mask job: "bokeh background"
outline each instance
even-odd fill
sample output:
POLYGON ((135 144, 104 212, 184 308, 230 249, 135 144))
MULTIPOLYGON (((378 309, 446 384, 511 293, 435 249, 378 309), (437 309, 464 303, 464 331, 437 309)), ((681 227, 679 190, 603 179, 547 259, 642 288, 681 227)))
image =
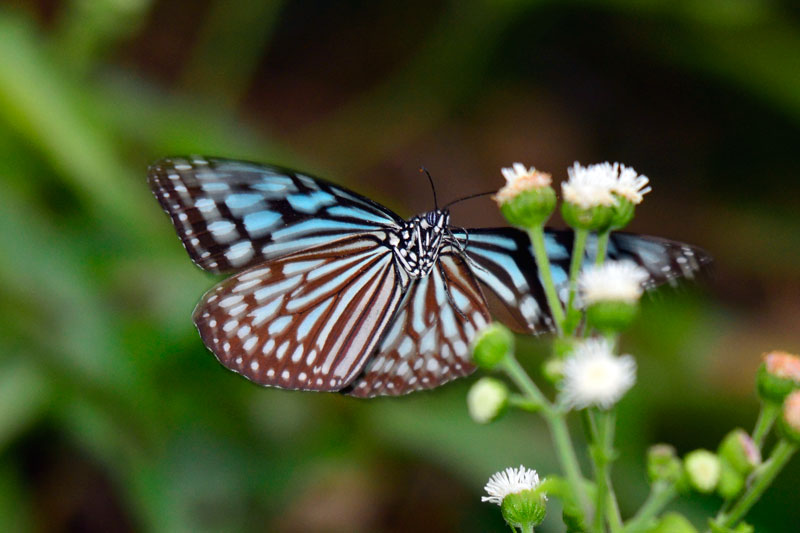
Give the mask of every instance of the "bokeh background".
MULTIPOLYGON (((711 276, 698 288, 661 291, 652 296, 623 346, 639 360, 639 385, 621 404, 616 489, 629 515, 645 498, 644 449, 655 441, 671 441, 682 453, 697 447, 712 448, 734 426, 752 427, 757 410, 752 377, 762 351, 777 348, 800 352, 800 159, 800 10, 797 3, 764 0, 452 1, 358 2, 211 0, 4 0, 0 13, 0 531, 502 531, 498 508, 479 502, 483 484, 494 471, 522 463, 545 474, 557 469, 547 433, 536 418, 514 414, 487 428, 473 424, 464 409, 468 380, 409 397, 363 401, 332 395, 264 390, 223 369, 205 349, 191 323, 190 314, 201 294, 217 280, 193 267, 144 182, 147 163, 166 155, 197 153, 274 162, 316 173, 355 189, 406 215, 430 209, 433 200, 419 165, 429 167, 444 200, 501 186, 500 168, 518 160, 552 172, 559 181, 571 162, 623 161, 651 178, 654 190, 640 209, 632 230, 686 241, 706 247, 717 259, 711 276)), ((750 515, 758 532, 796 531, 800 518, 799 464, 795 460, 750 515)), ((454 207, 454 222, 465 227, 503 224, 490 200, 478 199, 454 207)), ((696 519, 719 504, 709 496, 675 506, 696 519)), ((536 372, 547 341, 525 341, 531 350, 524 364, 536 372)), ((541 531, 562 531, 555 506, 541 531)))

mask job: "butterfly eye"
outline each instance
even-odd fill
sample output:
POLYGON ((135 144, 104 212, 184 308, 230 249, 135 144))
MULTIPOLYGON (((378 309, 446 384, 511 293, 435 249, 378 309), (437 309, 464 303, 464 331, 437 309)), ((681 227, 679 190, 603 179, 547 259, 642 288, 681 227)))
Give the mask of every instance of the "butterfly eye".
POLYGON ((436 225, 436 212, 431 211, 433 212, 428 212, 426 215, 426 221, 432 226, 436 225))

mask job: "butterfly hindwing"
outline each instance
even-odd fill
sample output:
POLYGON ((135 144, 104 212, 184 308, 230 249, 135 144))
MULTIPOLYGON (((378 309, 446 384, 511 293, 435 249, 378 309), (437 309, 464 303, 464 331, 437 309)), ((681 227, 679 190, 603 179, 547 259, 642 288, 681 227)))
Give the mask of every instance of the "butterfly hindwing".
POLYGON ((455 250, 441 254, 437 266, 429 276, 413 281, 404 300, 375 353, 360 375, 347 389, 348 394, 359 397, 370 397, 380 395, 402 395, 417 390, 434 388, 454 379, 470 374, 474 369, 471 359, 470 344, 475 334, 489 322, 490 318, 482 293, 469 268, 457 252, 455 250))
POLYGON ((524 232, 510 228, 494 228, 492 229, 471 229, 466 232, 460 231, 454 232, 454 236, 459 240, 474 274, 486 290, 487 296, 492 294, 501 302, 503 309, 513 320, 519 331, 538 332, 549 331, 554 326, 545 301, 544 290, 539 279, 536 264, 530 248, 530 240, 524 232))
POLYGON ((350 237, 331 245, 319 247, 268 262, 238 273, 210 290, 199 303, 194 313, 194 320, 206 345, 223 365, 262 385, 301 390, 336 391, 348 385, 361 371, 396 311, 405 291, 404 281, 398 278, 390 249, 371 236, 350 237))
POLYGON ((149 168, 148 177, 152 190, 163 208, 170 216, 181 240, 193 261, 203 269, 216 273, 237 271, 268 260, 359 233, 378 231, 387 227, 396 227, 401 220, 389 210, 353 192, 320 179, 279 167, 215 158, 194 157, 176 158, 159 160, 149 168))

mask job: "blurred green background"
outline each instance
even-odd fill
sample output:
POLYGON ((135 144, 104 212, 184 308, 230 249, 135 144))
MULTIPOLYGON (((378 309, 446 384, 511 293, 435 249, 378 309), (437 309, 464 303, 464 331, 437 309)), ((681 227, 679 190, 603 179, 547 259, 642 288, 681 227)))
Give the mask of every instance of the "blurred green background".
MULTIPOLYGON (((713 275, 702 287, 661 291, 651 297, 623 348, 639 358, 639 386, 621 404, 616 487, 628 516, 647 495, 642 456, 647 443, 669 440, 682 451, 715 445, 736 424, 751 429, 757 410, 752 377, 762 352, 777 347, 798 353, 800 310, 800 9, 796 2, 726 0, 302 2, 97 0, 4 0, 0 10, 0 531, 503 531, 498 508, 480 502, 483 484, 494 471, 522 463, 546 474, 556 469, 548 435, 537 419, 516 413, 487 428, 469 420, 464 399, 470 380, 409 397, 363 401, 332 395, 264 390, 222 368, 202 344, 189 318, 196 301, 216 280, 193 267, 144 181, 147 163, 167 155, 197 153, 280 163, 326 176, 408 215, 431 208, 430 190, 417 167, 428 166, 444 199, 500 187, 500 168, 518 160, 552 172, 558 181, 572 162, 622 161, 651 177, 653 188, 632 228, 706 247, 716 258, 713 275)), ((799 465, 796 459, 750 515, 757 531, 796 531, 800 522, 799 465)), ((503 224, 489 199, 480 199, 454 207, 453 222, 467 227, 503 224)), ((710 496, 676 506, 696 519, 719 504, 710 496)), ((539 339, 524 363, 535 372, 547 343, 539 339)), ((556 506, 540 531, 562 531, 556 506)))

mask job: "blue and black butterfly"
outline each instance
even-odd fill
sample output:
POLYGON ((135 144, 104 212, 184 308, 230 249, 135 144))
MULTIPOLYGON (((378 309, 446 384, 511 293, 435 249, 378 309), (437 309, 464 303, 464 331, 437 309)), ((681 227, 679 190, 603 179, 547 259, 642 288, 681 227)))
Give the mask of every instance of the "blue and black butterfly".
MULTIPOLYGON (((261 385, 300 390, 337 391, 360 397, 402 394, 435 387, 473 372, 469 346, 475 334, 490 321, 490 307, 515 329, 538 334, 553 327, 527 234, 513 228, 463 229, 451 226, 449 210, 439 208, 406 220, 377 203, 332 183, 285 168, 216 158, 176 157, 161 160, 149 168, 149 182, 156 197, 169 216, 192 260, 205 271, 235 274, 205 293, 192 316, 204 342, 224 366, 261 385)), ((609 258, 633 260, 650 272, 650 286, 693 275, 709 258, 702 250, 685 244, 656 238, 614 233, 609 244, 609 258)), ((546 244, 556 283, 564 288, 572 244, 572 231, 547 231, 546 244)))

